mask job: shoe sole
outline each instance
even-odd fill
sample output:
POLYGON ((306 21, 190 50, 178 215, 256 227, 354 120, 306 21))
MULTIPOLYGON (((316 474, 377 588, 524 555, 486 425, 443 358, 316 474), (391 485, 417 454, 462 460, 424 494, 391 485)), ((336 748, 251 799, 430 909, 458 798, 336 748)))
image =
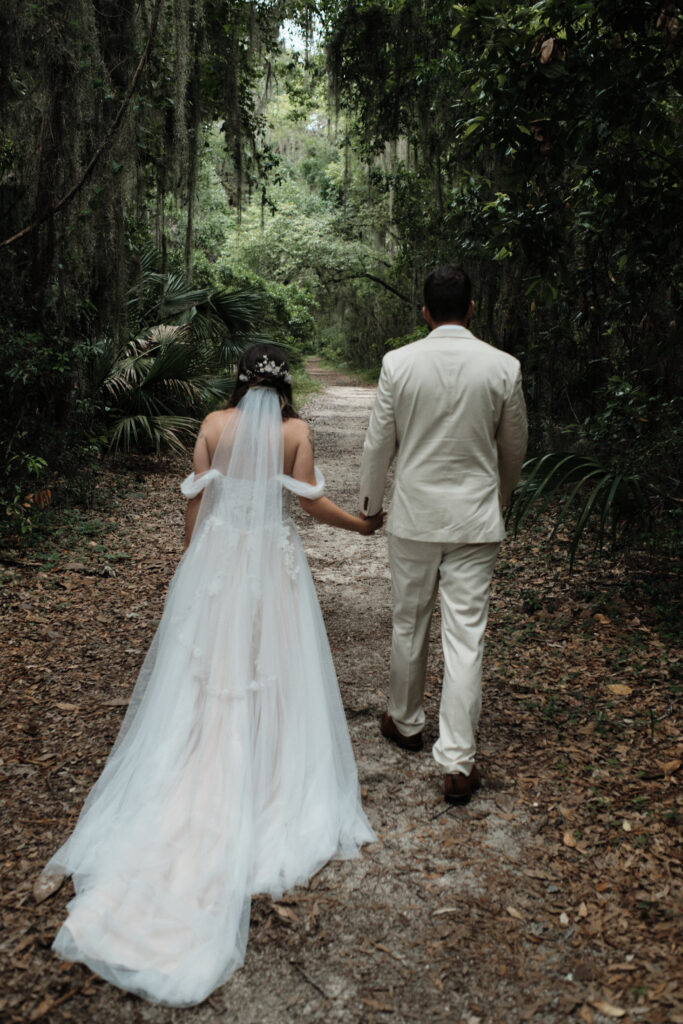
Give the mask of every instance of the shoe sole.
POLYGON ((472 793, 461 796, 444 796, 445 802, 451 805, 456 806, 461 806, 465 805, 469 803, 471 799, 472 793))

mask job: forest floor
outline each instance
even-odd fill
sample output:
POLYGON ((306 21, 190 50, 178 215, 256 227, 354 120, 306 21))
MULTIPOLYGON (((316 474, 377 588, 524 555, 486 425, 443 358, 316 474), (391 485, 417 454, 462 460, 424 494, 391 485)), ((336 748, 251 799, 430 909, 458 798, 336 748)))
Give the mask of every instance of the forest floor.
MULTIPOLYGON (((0 1018, 8 1022, 104 1022, 280 1024, 286 1022, 499 1024, 622 1021, 626 1024, 683 1024, 680 831, 683 734, 675 713, 680 694, 680 654, 673 628, 673 580, 646 563, 598 563, 587 556, 569 576, 565 546, 549 556, 543 545, 543 524, 505 542, 496 569, 488 634, 479 761, 485 785, 466 808, 448 808, 430 748, 436 734, 441 669, 438 607, 434 617, 426 699, 428 741, 422 754, 405 754, 381 738, 377 721, 386 704, 391 615, 386 539, 333 531, 296 512, 332 645, 367 812, 379 838, 357 860, 331 863, 279 903, 256 897, 245 966, 200 1007, 178 1010, 150 1005, 101 981, 82 966, 62 963, 49 950, 71 890, 70 884, 37 906, 31 888, 43 864, 67 836, 113 740, 181 551, 183 501, 177 488, 190 460, 138 458, 109 460, 97 475, 93 508, 55 512, 52 531, 29 549, 5 552, 0 565, 3 739, 0 773, 3 777, 0 1018)), ((374 390, 316 365, 311 370, 326 386, 306 407, 329 496, 348 509, 356 508, 358 463, 374 390)))

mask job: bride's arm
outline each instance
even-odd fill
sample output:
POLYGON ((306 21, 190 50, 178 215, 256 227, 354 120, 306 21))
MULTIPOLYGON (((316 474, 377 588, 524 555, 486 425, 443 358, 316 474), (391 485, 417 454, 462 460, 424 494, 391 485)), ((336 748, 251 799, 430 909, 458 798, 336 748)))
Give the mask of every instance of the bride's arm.
MULTIPOLYGON (((314 500, 300 496, 299 500, 302 508, 317 520, 327 525, 368 535, 372 534, 383 525, 385 514, 382 510, 374 517, 365 518, 349 514, 325 496, 314 500)), ((300 420, 302 428, 291 475, 295 479, 315 486, 314 455, 311 430, 300 420)))
MULTIPOLYGON (((193 458, 193 469, 196 476, 210 469, 211 461, 208 447, 204 431, 203 423, 195 443, 193 458)), ((187 550, 191 540, 202 496, 201 492, 188 501, 185 517, 184 550, 187 550)))

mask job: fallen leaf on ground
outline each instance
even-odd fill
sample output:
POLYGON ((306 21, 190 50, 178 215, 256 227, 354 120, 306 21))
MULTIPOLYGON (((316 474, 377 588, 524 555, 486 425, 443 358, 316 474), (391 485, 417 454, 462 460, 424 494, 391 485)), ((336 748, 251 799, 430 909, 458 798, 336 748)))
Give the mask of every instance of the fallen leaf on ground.
MULTIPOLYGON (((368 576, 368 603, 357 606, 338 599, 342 575, 357 587, 346 547, 326 540, 324 549, 301 512, 300 523, 311 548, 314 577, 333 569, 329 581, 316 579, 332 645, 340 661, 340 685, 352 709, 351 737, 363 750, 364 787, 378 808, 405 799, 401 821, 378 815, 386 841, 382 857, 363 857, 363 892, 356 892, 357 875, 338 863, 324 868, 296 896, 297 925, 283 921, 268 897, 254 900, 254 947, 245 969, 253 982, 264 962, 283 972, 283 1002, 294 1019, 328 1019, 335 994, 309 979, 305 988, 290 971, 291 957, 306 957, 306 968, 357 994, 359 1020, 444 1020, 451 1024, 521 1024, 522 1020, 604 1024, 683 1024, 675 986, 678 923, 672 877, 677 854, 676 781, 683 779, 683 736, 671 713, 673 670, 681 649, 661 628, 667 570, 678 573, 679 564, 633 553, 634 564, 578 559, 570 580, 563 560, 547 559, 536 530, 509 542, 494 589, 487 662, 489 691, 483 721, 492 784, 483 803, 486 814, 437 815, 437 792, 399 760, 389 768, 379 744, 364 744, 378 698, 372 677, 391 644, 388 586, 383 554, 368 576), (475 929, 482 951, 475 976, 454 968, 475 929), (517 600, 531 588, 550 615, 531 627, 517 600), (428 890, 414 884, 422 868, 445 876, 428 890), (626 1013, 615 1019, 588 1005, 590 1000, 606 1001, 626 1013), (510 898, 526 917, 523 928, 507 925, 510 898), (616 621, 607 626, 591 619, 612 601, 616 621), (303 933, 311 917, 306 899, 321 900, 315 928, 303 933), (378 1011, 361 1002, 363 990, 382 1007, 378 1011), (611 692, 608 685, 629 686, 632 696, 611 692), (384 936, 384 951, 370 942, 384 936), (387 870, 396 880, 385 888, 387 870)), ((1 572, 0 630, 13 642, 0 645, 4 732, 2 755, 12 805, 0 828, 0 846, 7 850, 1 920, 9 959, 0 992, 0 1016, 27 1023, 45 997, 37 1024, 62 1024, 84 1015, 89 992, 99 1001, 108 990, 89 983, 61 1010, 46 998, 65 991, 85 970, 54 960, 48 945, 62 920, 66 885, 50 902, 32 906, 31 890, 37 873, 72 828, 83 799, 99 773, 126 707, 104 703, 128 694, 162 611, 165 579, 174 566, 182 508, 175 491, 184 466, 154 474, 144 483, 145 499, 112 507, 108 549, 141 552, 135 560, 117 562, 117 580, 104 579, 79 526, 103 516, 102 503, 68 527, 73 550, 51 538, 38 546, 88 569, 43 571, 43 563, 1 572), (29 926, 36 941, 21 948, 29 926)), ((136 465, 111 472, 105 464, 97 471, 109 494, 135 483, 136 465)), ((437 606, 428 671, 434 676, 428 691, 438 698, 441 675, 437 606)), ((104 1024, 122 1024, 128 999, 106 1008, 104 1024)), ((323 431, 321 459, 337 460, 337 444, 323 431)), ((349 446, 340 445, 338 465, 349 460, 349 446)), ((427 727, 436 729, 437 704, 427 727)))
POLYGON ((389 948, 385 945, 380 943, 373 943, 375 948, 387 954, 396 960, 402 963, 405 963, 405 957, 397 953, 389 948))
POLYGON ((375 1012, 392 1013, 394 1012, 394 1006, 388 1003, 384 1003, 371 997, 364 997, 362 1001, 370 1010, 374 1010, 375 1012))
POLYGON ((623 1009, 603 1000, 596 1001, 591 1001, 591 1006, 606 1016, 614 1018, 620 1018, 625 1016, 626 1011, 623 1009))
POLYGON ((523 914, 513 906, 507 906, 506 909, 507 913, 512 917, 518 920, 522 921, 526 920, 523 914))
POLYGON ((53 1000, 48 998, 42 1000, 40 1004, 33 1010, 30 1016, 30 1021, 36 1021, 46 1014, 53 1006, 53 1000))
POLYGON ((32 893, 35 903, 39 904, 43 902, 59 890, 66 876, 62 874, 51 873, 53 874, 40 874, 33 884, 32 893))
POLYGON ((294 910, 289 907, 276 904, 274 904, 273 909, 279 918, 289 924, 298 924, 298 916, 294 910))
POLYGON ((617 696, 630 696, 633 692, 632 688, 625 684, 609 684, 607 688, 611 693, 617 696))

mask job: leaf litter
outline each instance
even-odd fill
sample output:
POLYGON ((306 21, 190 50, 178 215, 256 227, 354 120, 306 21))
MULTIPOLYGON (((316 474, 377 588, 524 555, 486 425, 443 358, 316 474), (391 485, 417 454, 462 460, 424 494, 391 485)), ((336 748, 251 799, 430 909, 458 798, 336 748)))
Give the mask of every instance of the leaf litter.
MULTIPOLYGON (((681 937, 681 794, 680 647, 672 627, 671 600, 646 553, 609 564, 584 556, 569 576, 563 551, 547 554, 542 524, 504 544, 495 576, 487 643, 479 757, 485 786, 465 809, 445 806, 429 747, 436 737, 441 670, 436 607, 427 680, 425 751, 408 755, 382 741, 376 722, 385 705, 391 618, 385 543, 318 526, 296 513, 319 593, 350 724, 366 809, 380 838, 356 861, 334 862, 281 901, 255 897, 246 965, 204 1005, 182 1011, 189 1024, 221 1020, 267 1024, 301 1020, 350 1022, 513 1021, 655 1024, 683 1021, 681 937)), ((177 489, 188 463, 176 457, 112 459, 98 473, 99 506, 64 521, 29 554, 11 551, 0 564, 4 739, 2 747, 2 981, 0 1015, 9 1024, 30 1021, 170 1022, 177 1011, 142 1002, 103 983, 82 966, 59 962, 49 950, 72 890, 70 882, 38 905, 31 893, 41 867, 68 834, 113 742, 181 551, 183 502, 177 489)), ((309 405, 318 455, 332 497, 347 508, 355 507, 358 462, 372 391, 338 374, 317 370, 327 389, 309 405)))

